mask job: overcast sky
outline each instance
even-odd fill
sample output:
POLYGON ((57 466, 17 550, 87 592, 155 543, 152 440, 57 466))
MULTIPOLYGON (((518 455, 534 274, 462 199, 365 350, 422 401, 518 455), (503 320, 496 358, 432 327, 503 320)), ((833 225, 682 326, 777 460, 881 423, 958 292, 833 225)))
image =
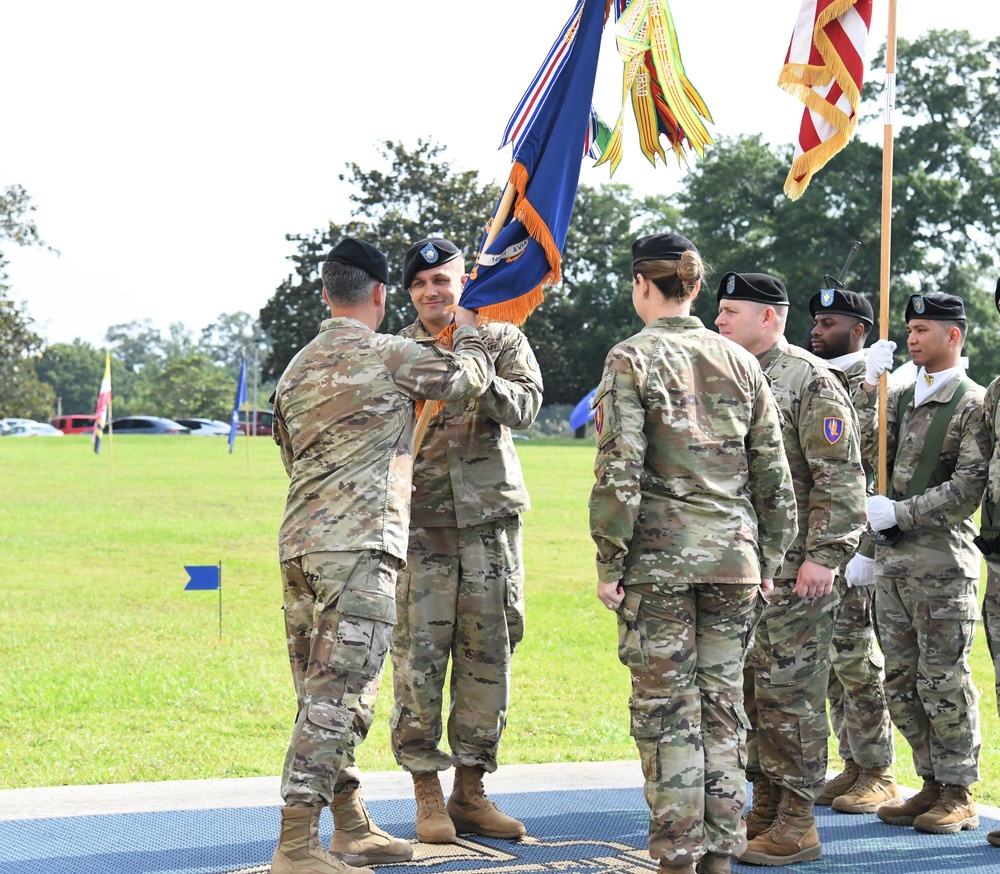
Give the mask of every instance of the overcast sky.
MULTIPOLYGON (((14 298, 25 301, 39 333, 50 342, 87 341, 99 346, 109 325, 149 318, 161 330, 178 321, 197 332, 223 312, 258 312, 290 270, 286 233, 303 233, 349 217, 348 189, 337 178, 348 162, 376 167, 375 144, 390 138, 413 148, 418 138, 435 139, 458 169, 478 170, 486 181, 506 178, 512 156, 496 149, 510 113, 574 5, 572 0, 438 0, 426 4, 411 0, 288 0, 271 4, 215 0, 178 0, 164 5, 136 0, 0 0, 0 186, 23 184, 38 209, 34 215, 43 238, 62 253, 8 249, 14 298)), ((793 142, 802 106, 775 85, 800 0, 674 0, 671 4, 686 71, 714 116, 715 135, 761 132, 772 144, 793 142)), ((1000 35, 1000 6, 936 0, 899 0, 898 36, 911 39, 933 28, 965 28, 981 39, 1000 35)), ((639 151, 629 109, 624 160, 614 179, 644 192, 671 192, 684 174, 673 162, 652 168, 639 151)), ((594 102, 609 124, 618 116, 622 68, 608 26, 594 102)), ((869 53, 886 41, 888 0, 876 0, 869 53)), ((607 169, 586 164, 580 178, 589 185, 608 181, 607 169)))

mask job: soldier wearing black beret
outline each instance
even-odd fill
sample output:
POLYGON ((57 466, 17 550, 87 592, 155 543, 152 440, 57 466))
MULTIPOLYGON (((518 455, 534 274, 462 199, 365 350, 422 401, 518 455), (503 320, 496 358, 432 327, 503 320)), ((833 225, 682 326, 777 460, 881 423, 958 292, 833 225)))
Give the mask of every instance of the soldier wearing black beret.
POLYGON ((868 299, 856 292, 844 289, 826 288, 810 297, 809 310, 815 321, 809 335, 811 350, 818 356, 844 369, 856 362, 874 325, 874 311, 868 299), (839 361, 846 356, 851 356, 851 361, 839 361))

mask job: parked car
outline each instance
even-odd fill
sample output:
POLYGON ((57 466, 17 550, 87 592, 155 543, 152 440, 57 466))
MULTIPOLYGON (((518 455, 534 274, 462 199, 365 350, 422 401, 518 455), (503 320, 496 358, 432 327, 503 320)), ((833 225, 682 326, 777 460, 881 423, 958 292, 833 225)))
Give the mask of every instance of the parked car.
POLYGON ((169 418, 150 416, 132 416, 115 419, 109 424, 115 434, 146 434, 150 435, 165 434, 191 434, 190 429, 169 418))
POLYGON ((219 420, 203 418, 184 418, 176 420, 179 424, 190 429, 192 435, 228 435, 230 431, 230 424, 219 420))
POLYGON ((82 433, 89 434, 93 432, 95 421, 94 415, 66 415, 53 418, 50 422, 53 426, 61 430, 65 434, 75 434, 82 433))
POLYGON ((63 436, 63 432, 48 423, 28 422, 29 423, 13 425, 5 435, 7 437, 51 436, 63 436))
MULTIPOLYGON (((259 436, 272 436, 273 413, 270 411, 256 410, 256 426, 250 428, 250 433, 259 436)), ((240 433, 247 433, 248 429, 247 422, 254 423, 254 410, 241 410, 239 413, 239 427, 240 433)))
POLYGON ((12 428, 17 425, 28 424, 38 424, 35 420, 24 418, 4 418, 0 420, 0 432, 5 434, 12 428))

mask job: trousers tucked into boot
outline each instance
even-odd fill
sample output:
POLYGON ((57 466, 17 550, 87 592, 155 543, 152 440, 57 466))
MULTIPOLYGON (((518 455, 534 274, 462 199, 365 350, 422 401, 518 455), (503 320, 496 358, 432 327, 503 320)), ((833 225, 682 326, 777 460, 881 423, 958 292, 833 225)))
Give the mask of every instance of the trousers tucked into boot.
POLYGON ((752 806, 745 816, 747 839, 751 840, 766 831, 772 823, 777 813, 778 804, 780 797, 780 786, 771 782, 765 775, 758 775, 753 781, 752 806))
POLYGON ((517 839, 526 835, 526 829, 521 822, 502 813, 492 801, 486 796, 482 782, 484 771, 483 767, 456 766, 453 790, 447 804, 447 811, 458 833, 468 833, 497 838, 517 839))
POLYGON ((371 869, 353 867, 328 853, 319 841, 318 825, 322 807, 286 807, 281 809, 281 824, 279 844, 273 855, 270 870, 271 874, 375 874, 371 869))
POLYGON ((744 863, 772 866, 780 866, 818 859, 821 855, 821 843, 816 829, 812 801, 803 799, 782 786, 778 810, 774 821, 769 829, 748 843, 747 848, 737 861, 744 863))
POLYGON ((417 808, 416 817, 416 832, 418 840, 425 843, 450 843, 455 841, 457 835, 455 827, 445 807, 445 803, 438 773, 433 771, 430 772, 412 773, 417 808))
POLYGON ((360 788, 348 792, 336 793, 330 805, 335 828, 329 851, 349 864, 365 865, 407 861, 413 856, 413 848, 409 842, 394 838, 373 823, 361 797, 360 788))

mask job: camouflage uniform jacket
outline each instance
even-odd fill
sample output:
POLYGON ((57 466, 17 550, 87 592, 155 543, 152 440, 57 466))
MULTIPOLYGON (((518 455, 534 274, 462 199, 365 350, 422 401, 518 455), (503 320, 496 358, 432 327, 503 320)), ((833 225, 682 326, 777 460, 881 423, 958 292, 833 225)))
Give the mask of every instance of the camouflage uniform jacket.
MULTIPOLYGON (((852 397, 854 393, 864 380, 866 371, 869 352, 864 348, 860 358, 844 369, 852 397)), ((866 523, 857 552, 865 557, 874 559, 875 549, 874 533, 866 523)), ((866 496, 875 495, 874 480, 874 472, 868 458, 862 450, 862 463, 866 477, 866 496)))
MULTIPOLYGON (((526 336, 512 324, 496 322, 479 327, 479 333, 494 363, 496 375, 488 390, 479 398, 449 402, 435 415, 414 461, 411 525, 426 527, 451 527, 466 528, 526 511, 531 506, 510 431, 528 428, 538 414, 542 398, 542 377, 526 336)), ((418 319, 399 334, 432 345, 436 339, 418 319)))
MULTIPOLYGON (((996 377, 987 388, 983 403, 982 419, 988 447, 990 449, 988 475, 983 503, 984 509, 992 513, 992 527, 1000 527, 1000 513, 995 509, 1000 498, 1000 377, 996 377)), ((984 527, 989 525, 985 510, 980 522, 984 527)), ((990 561, 991 566, 1000 570, 1000 563, 990 561)))
POLYGON ((857 417, 851 404, 845 374, 806 350, 790 345, 782 336, 776 344, 757 358, 770 382, 782 419, 784 445, 794 481, 798 516, 798 533, 777 576, 781 579, 795 579, 803 561, 809 560, 829 568, 839 568, 855 553, 866 521, 866 482, 862 465, 857 417))
POLYGON ((590 500, 590 528, 597 547, 598 577, 604 583, 658 581, 753 584, 774 576, 796 531, 794 494, 782 444, 778 411, 760 368, 751 354, 705 327, 695 316, 659 318, 609 352, 594 402, 597 449, 594 484, 590 500), (632 568, 639 568, 638 579, 622 578, 632 568))
POLYGON ((285 513, 279 536, 279 552, 282 562, 315 551, 379 550, 405 560, 408 540, 415 399, 468 399, 482 394, 493 378, 494 368, 484 343, 473 328, 459 328, 455 333, 454 352, 422 346, 404 338, 377 333, 353 318, 332 318, 323 322, 320 333, 294 357, 281 377, 274 395, 274 436, 290 481, 285 513))
MULTIPOLYGON (((875 547, 880 574, 895 577, 912 577, 917 570, 925 578, 944 579, 957 576, 979 578, 980 556, 972 541, 976 533, 972 517, 982 499, 987 480, 989 457, 989 442, 982 420, 984 389, 976 383, 962 398, 948 425, 938 461, 949 475, 945 481, 907 499, 902 499, 919 463, 928 432, 937 410, 952 399, 961 379, 956 377, 932 399, 916 408, 912 400, 902 412, 897 405, 908 384, 892 386, 888 390, 886 413, 887 427, 886 446, 898 527, 906 533, 895 547, 875 547)), ((862 427, 865 454, 876 464, 878 448, 878 391, 874 389, 869 393, 860 388, 855 392, 855 402, 862 427)))

